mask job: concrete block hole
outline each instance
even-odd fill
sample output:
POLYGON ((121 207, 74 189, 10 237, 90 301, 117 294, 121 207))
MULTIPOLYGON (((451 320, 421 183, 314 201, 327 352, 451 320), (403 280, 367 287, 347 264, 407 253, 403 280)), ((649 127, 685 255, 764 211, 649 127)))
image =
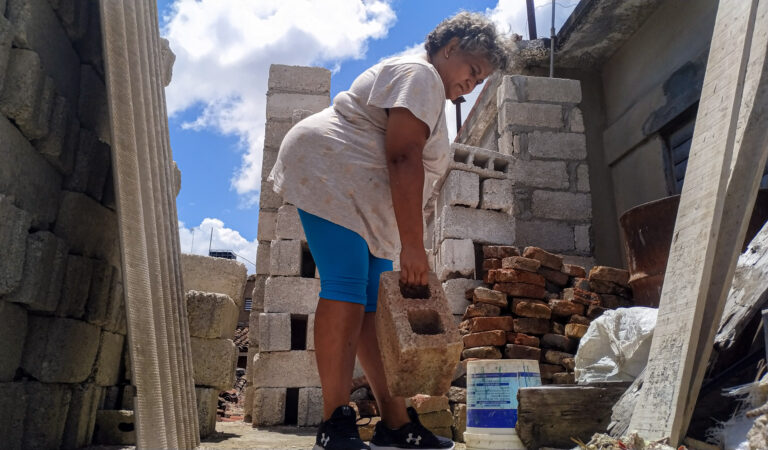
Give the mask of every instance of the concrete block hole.
POLYGON ((290 350, 306 350, 308 320, 308 316, 304 315, 291 315, 290 320, 291 345, 290 350))
POLYGON ((488 168, 489 159, 486 155, 475 154, 472 163, 475 166, 479 168, 484 169, 488 168))
POLYGON ((298 414, 299 392, 299 388, 287 388, 286 393, 285 413, 284 420, 284 425, 298 425, 298 414))
POLYGON ((436 311, 423 309, 408 310, 408 320, 412 330, 415 334, 424 335, 436 335, 441 334, 444 332, 439 315, 436 311))
POLYGON ((471 155, 469 151, 464 149, 456 148, 454 152, 454 161, 458 163, 467 164, 469 164, 470 157, 471 155))
POLYGON ((316 269, 316 265, 309 249, 305 243, 302 247, 300 275, 303 278, 315 278, 316 269))
POLYGON ((494 159, 493 162, 493 170, 499 172, 506 173, 509 165, 509 162, 505 160, 501 159, 494 159))

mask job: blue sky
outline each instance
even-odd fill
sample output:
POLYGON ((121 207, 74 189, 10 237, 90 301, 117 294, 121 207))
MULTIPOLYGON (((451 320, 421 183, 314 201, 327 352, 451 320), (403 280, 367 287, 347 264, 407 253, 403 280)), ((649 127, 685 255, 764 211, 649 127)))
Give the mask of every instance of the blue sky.
MULTIPOLYGON (((270 63, 322 66, 332 70, 331 97, 348 87, 359 74, 382 58, 420 46, 427 33, 444 18, 462 10, 478 11, 486 14, 505 30, 527 36, 524 0, 159 0, 161 34, 168 38, 172 49, 177 56, 172 83, 166 90, 169 112, 170 139, 174 157, 182 172, 182 188, 177 200, 182 251, 206 254, 213 228, 213 248, 233 249, 252 274, 256 255, 260 175, 268 68, 270 63)), ((549 0, 536 0, 537 26, 540 35, 548 33, 551 8, 549 0)), ((560 26, 578 1, 560 0, 556 9, 556 27, 560 26)))

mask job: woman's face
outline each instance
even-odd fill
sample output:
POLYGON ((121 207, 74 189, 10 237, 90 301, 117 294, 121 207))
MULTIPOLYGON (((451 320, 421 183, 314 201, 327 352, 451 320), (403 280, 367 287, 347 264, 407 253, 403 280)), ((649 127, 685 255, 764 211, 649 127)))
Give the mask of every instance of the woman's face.
POLYGON ((453 100, 459 97, 470 93, 478 85, 493 72, 493 67, 484 57, 463 51, 458 45, 458 38, 454 38, 447 44, 438 50, 431 58, 431 62, 441 76, 446 94, 446 99, 453 100))

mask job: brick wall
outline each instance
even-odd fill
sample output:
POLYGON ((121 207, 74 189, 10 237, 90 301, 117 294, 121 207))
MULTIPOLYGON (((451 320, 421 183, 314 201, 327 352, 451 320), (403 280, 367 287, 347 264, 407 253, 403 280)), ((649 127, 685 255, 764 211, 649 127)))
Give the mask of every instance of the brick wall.
MULTIPOLYGON (((133 401, 124 351, 126 330, 117 226, 110 157, 109 134, 97 2, 81 0, 9 0, 0 3, 0 68, 0 260, 0 421, 3 448, 75 448, 91 443, 95 423, 107 416, 105 410, 130 409, 133 401)), ((109 424, 103 423, 101 437, 111 439, 109 424)))

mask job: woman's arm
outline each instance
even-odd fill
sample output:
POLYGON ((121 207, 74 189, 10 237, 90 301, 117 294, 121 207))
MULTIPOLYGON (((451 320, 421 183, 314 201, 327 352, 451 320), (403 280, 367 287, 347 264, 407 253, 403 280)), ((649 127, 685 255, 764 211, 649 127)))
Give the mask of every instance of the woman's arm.
POLYGON ((401 282, 411 285, 427 285, 429 266, 423 243, 423 222, 422 211, 424 176, 422 153, 429 134, 429 127, 405 108, 391 108, 389 112, 385 140, 386 156, 393 204, 402 247, 400 256, 401 282))

